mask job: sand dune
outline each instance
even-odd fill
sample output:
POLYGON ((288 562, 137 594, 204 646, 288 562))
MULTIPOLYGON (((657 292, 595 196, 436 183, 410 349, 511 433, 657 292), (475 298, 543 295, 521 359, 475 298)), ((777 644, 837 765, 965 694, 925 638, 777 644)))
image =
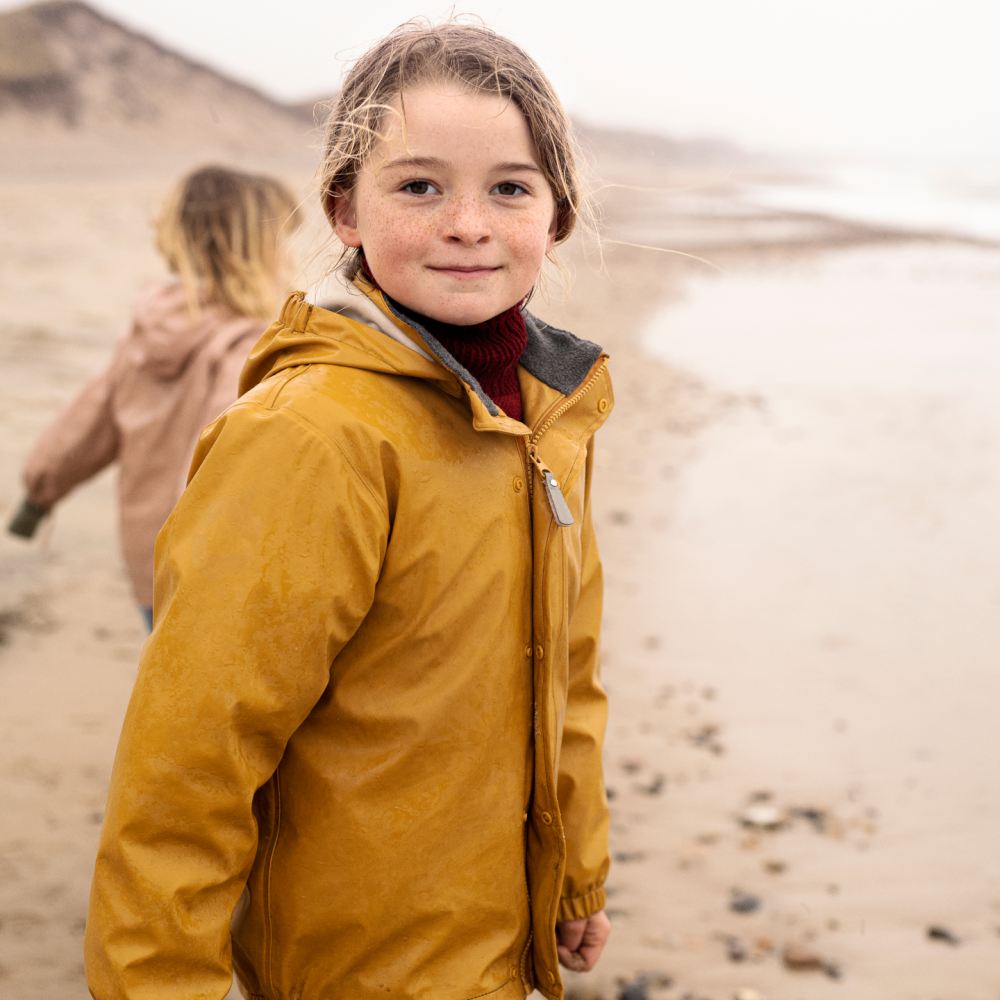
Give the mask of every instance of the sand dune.
POLYGON ((4 152, 0 168, 9 175, 73 175, 81 170, 109 172, 119 176, 151 171, 172 171, 188 166, 191 160, 221 159, 233 164, 308 169, 314 159, 309 132, 314 122, 301 108, 286 106, 115 22, 87 5, 73 0, 54 0, 0 15, 0 140, 4 152))

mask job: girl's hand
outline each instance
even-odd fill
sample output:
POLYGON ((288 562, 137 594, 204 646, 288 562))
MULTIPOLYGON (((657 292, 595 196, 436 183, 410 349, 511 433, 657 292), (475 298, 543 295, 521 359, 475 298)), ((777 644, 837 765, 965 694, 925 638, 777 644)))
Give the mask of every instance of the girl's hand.
POLYGON ((603 909, 587 918, 557 924, 557 951, 560 964, 573 971, 590 971, 596 964, 602 952, 610 933, 610 921, 603 909))

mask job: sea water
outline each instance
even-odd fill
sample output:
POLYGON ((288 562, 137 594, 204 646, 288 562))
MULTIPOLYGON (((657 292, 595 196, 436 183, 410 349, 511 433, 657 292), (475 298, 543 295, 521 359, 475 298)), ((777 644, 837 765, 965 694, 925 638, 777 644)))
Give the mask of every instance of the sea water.
POLYGON ((860 390, 891 393, 904 391, 973 393, 994 398, 1000 388, 1000 250, 957 244, 912 244, 890 248, 875 247, 807 254, 780 266, 748 267, 720 275, 709 273, 688 283, 685 298, 663 310, 647 328, 643 344, 650 353, 696 373, 717 386, 740 391, 802 395, 860 390))
POLYGON ((819 214, 898 230, 962 236, 1000 243, 1000 164, 988 161, 977 162, 862 160, 844 160, 830 163, 803 164, 803 178, 796 183, 782 182, 748 185, 743 192, 744 199, 753 204, 782 211, 819 214))

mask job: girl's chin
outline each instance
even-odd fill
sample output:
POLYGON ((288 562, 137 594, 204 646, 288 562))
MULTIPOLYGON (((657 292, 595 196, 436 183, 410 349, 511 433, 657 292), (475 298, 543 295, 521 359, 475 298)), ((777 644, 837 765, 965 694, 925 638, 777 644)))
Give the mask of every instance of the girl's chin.
POLYGON ((404 302, 400 302, 406 307, 419 314, 441 323, 456 326, 474 326, 487 321, 510 308, 514 303, 507 305, 493 302, 477 303, 462 300, 444 305, 438 304, 428 304, 425 309, 418 306, 410 306, 404 302))

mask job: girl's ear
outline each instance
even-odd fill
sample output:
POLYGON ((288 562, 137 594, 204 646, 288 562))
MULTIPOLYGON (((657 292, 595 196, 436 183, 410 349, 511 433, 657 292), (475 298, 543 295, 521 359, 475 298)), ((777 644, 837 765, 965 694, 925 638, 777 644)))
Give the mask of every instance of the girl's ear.
POLYGON ((328 205, 332 210, 332 215, 334 219, 334 229, 339 240, 347 246, 358 249, 361 245, 361 240, 358 228, 356 213, 349 197, 339 186, 335 186, 327 194, 328 205))

